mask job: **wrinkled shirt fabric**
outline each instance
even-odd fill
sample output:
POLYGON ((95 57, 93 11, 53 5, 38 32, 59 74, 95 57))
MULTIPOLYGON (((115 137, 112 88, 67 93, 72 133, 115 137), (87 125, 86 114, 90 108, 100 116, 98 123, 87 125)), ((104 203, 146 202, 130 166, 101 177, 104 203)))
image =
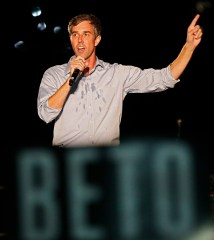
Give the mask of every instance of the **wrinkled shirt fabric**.
MULTIPOLYGON (((141 93, 160 92, 175 86, 180 80, 175 80, 172 75, 170 70, 170 66, 160 69, 155 69, 151 68, 145 69, 129 65, 124 65, 116 63, 111 64, 103 61, 97 58, 95 67, 91 71, 88 76, 81 76, 72 87, 64 106, 60 109, 53 109, 48 104, 48 98, 56 92, 66 80, 70 73, 70 67, 69 62, 64 64, 52 66, 44 72, 39 88, 37 100, 37 108, 39 117, 46 123, 55 121, 54 125, 52 145, 62 147, 93 146, 120 145, 120 126, 124 99, 128 93, 141 93)), ((143 105, 139 106, 139 111, 143 111, 143 105)))

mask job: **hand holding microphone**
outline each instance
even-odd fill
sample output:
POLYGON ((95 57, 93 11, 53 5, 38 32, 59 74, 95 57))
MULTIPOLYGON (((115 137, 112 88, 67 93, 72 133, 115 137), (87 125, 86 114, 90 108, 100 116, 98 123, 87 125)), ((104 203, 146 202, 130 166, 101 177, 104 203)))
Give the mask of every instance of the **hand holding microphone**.
MULTIPOLYGON (((74 69, 73 73, 71 75, 71 77, 69 81, 69 85, 72 86, 77 79, 80 73, 81 72, 85 69, 86 65, 86 63, 85 59, 79 56, 74 59, 70 61, 70 69, 74 69)), ((72 72, 72 70, 70 71, 72 72)))

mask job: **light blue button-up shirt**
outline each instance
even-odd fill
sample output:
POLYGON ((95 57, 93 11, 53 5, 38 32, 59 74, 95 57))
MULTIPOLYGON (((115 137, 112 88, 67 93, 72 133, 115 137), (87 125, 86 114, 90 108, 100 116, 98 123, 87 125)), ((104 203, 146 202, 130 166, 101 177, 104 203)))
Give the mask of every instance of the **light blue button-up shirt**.
POLYGON ((118 64, 118 63, 111 64, 103 61, 97 58, 96 65, 89 75, 81 77, 71 89, 71 91, 62 109, 53 109, 48 104, 48 98, 55 93, 66 80, 70 73, 69 63, 52 66, 45 71, 42 78, 39 89, 37 103, 39 117, 47 123, 55 121, 53 133, 53 146, 69 147, 88 146, 97 146, 118 145, 120 142, 120 127, 123 105, 123 100, 128 93, 139 93, 158 92, 163 91, 169 88, 173 88, 180 80, 175 80, 170 71, 170 67, 159 69, 148 68, 144 70, 134 66, 118 64))

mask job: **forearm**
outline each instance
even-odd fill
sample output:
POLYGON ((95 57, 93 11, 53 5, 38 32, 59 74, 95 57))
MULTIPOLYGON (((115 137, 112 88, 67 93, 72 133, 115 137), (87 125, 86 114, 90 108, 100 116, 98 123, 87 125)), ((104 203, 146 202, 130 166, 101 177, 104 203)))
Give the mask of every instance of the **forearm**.
POLYGON ((63 106, 71 89, 71 86, 69 84, 70 76, 63 85, 48 99, 48 103, 49 107, 57 109, 61 109, 63 106))
POLYGON ((181 75, 185 69, 189 62, 193 54, 195 48, 191 45, 187 43, 185 43, 185 44, 181 50, 181 51, 176 59, 170 64, 171 72, 174 78, 175 79, 177 80, 181 75))

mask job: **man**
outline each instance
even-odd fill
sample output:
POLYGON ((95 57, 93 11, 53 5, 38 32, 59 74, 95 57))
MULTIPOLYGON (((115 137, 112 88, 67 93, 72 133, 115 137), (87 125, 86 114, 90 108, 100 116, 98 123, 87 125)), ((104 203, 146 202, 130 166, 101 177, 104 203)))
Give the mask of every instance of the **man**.
POLYGON ((140 69, 139 67, 123 65, 118 63, 110 64, 99 59, 96 55, 96 48, 99 44, 101 40, 101 23, 99 19, 92 14, 81 14, 69 20, 68 29, 71 44, 74 54, 70 59, 68 63, 51 67, 44 72, 39 89, 37 103, 39 117, 47 123, 54 121, 53 146, 65 147, 96 146, 118 145, 120 142, 120 126, 122 114, 122 107, 125 96, 129 93, 159 92, 172 88, 180 81, 180 77, 192 57, 194 51, 201 41, 203 33, 201 27, 196 24, 200 16, 196 14, 187 30, 186 42, 175 60, 166 67, 161 69, 140 69), (76 78, 75 74, 79 75, 76 78))

